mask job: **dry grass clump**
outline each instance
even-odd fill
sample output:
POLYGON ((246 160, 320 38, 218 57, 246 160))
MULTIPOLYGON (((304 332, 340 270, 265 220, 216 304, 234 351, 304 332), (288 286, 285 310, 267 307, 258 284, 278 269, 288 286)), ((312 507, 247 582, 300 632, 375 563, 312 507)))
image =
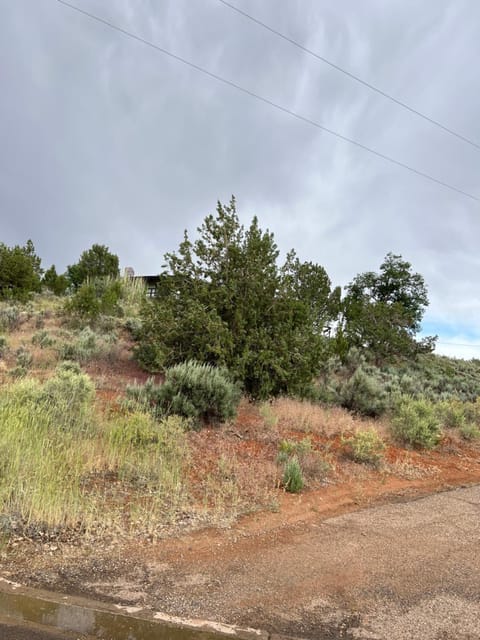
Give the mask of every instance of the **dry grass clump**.
POLYGON ((326 407, 306 401, 298 400, 290 398, 278 398, 270 404, 272 414, 276 417, 278 426, 284 429, 292 431, 298 431, 330 437, 339 433, 345 432, 354 431, 359 421, 347 411, 339 407, 326 407))
POLYGON ((437 466, 426 466, 416 462, 408 456, 404 458, 396 460, 393 462, 385 463, 383 471, 389 475, 409 480, 415 480, 438 475, 440 471, 437 466))
POLYGON ((278 469, 273 461, 257 459, 243 459, 238 455, 233 446, 224 445, 222 452, 211 469, 201 480, 201 487, 203 507, 203 516, 207 521, 219 524, 228 524, 245 514, 269 507, 274 503, 276 490, 278 486, 278 469))
POLYGON ((219 428, 208 428, 201 431, 192 431, 187 435, 191 451, 190 474, 191 503, 195 505, 204 522, 219 524, 231 522, 241 515, 270 507, 275 501, 276 490, 278 489, 278 469, 275 463, 276 445, 259 438, 257 432, 242 435, 229 423, 219 428))

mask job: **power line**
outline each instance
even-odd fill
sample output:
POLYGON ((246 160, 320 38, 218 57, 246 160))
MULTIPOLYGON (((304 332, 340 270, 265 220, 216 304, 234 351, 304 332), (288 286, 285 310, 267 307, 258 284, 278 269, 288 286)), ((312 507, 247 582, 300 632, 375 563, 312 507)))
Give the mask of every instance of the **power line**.
POLYGON ((326 64, 343 74, 403 108, 472 146, 480 150, 480 145, 468 138, 444 125, 384 91, 336 64, 281 32, 244 11, 238 7, 225 0, 217 0, 222 4, 279 37, 326 64))
POLYGON ((233 82, 202 67, 151 42, 96 15, 86 11, 64 0, 55 0, 59 3, 126 36, 139 42, 180 62, 198 71, 203 74, 216 80, 295 118, 319 129, 393 164, 405 169, 428 180, 460 194, 475 201, 480 201, 480 198, 474 195, 408 165, 324 126, 319 123, 291 110, 233 82))
POLYGON ((436 342, 435 345, 449 346, 470 347, 476 348, 480 348, 480 344, 471 344, 463 343, 443 342, 436 342))

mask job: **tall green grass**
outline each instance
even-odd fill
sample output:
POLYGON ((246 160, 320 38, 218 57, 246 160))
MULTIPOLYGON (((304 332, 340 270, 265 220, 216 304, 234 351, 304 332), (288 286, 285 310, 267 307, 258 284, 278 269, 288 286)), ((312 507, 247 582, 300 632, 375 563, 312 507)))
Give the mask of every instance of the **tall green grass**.
POLYGON ((188 498, 187 482, 188 450, 183 419, 174 416, 157 423, 152 416, 138 412, 114 414, 104 417, 94 411, 94 388, 90 379, 74 364, 67 364, 60 367, 53 377, 43 384, 29 378, 8 385, 0 389, 0 511, 4 516, 19 519, 24 523, 53 527, 76 527, 105 529, 115 523, 124 529, 150 530, 174 516, 188 498))
POLYGON ((151 513, 169 518, 188 500, 187 470, 189 458, 189 451, 186 438, 187 425, 185 420, 178 416, 170 416, 158 422, 149 414, 134 412, 117 418, 107 424, 104 434, 106 443, 104 458, 109 468, 116 470, 119 479, 135 488, 141 499, 137 501, 137 512, 143 505, 145 514, 151 513))
POLYGON ((79 442, 79 432, 86 434, 90 426, 90 415, 93 396, 93 384, 82 374, 60 370, 58 377, 43 386, 34 380, 28 379, 9 385, 2 389, 0 396, 0 500, 3 513, 19 515, 26 522, 39 521, 54 525, 72 524, 77 521, 83 509, 81 497, 81 479, 85 447, 83 442, 79 442))
POLYGON ((122 277, 121 282, 122 293, 121 300, 121 306, 125 317, 137 316, 139 312, 140 307, 145 300, 146 294, 146 286, 142 279, 135 279, 128 277, 122 277))

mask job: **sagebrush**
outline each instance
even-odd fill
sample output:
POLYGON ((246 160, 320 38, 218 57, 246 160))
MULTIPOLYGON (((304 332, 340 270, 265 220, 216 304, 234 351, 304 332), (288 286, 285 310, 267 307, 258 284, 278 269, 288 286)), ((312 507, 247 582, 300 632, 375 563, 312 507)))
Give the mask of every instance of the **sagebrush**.
POLYGON ((221 422, 231 419, 235 416, 241 394, 238 385, 232 381, 228 372, 224 369, 205 364, 190 361, 177 365, 166 370, 164 383, 160 385, 155 384, 152 379, 143 385, 135 385, 127 388, 127 395, 145 408, 150 408, 158 417, 175 414, 193 420, 198 427, 203 423, 221 422))

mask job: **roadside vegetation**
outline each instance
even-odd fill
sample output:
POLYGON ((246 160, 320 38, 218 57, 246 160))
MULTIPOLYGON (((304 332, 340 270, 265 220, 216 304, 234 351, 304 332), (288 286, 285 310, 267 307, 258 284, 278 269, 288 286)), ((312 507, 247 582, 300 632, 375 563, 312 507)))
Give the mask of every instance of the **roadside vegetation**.
POLYGON ((407 478, 436 473, 444 455, 477 459, 480 448, 480 360, 457 360, 433 355, 434 337, 417 340, 428 299, 424 279, 400 256, 387 254, 378 272, 361 273, 343 290, 333 286, 323 266, 301 262, 292 251, 281 265, 272 233, 261 231, 256 217, 247 228, 239 223, 234 200, 206 218, 193 242, 186 234, 177 252, 168 254, 155 299, 147 299, 142 281, 119 275, 119 259, 104 246, 95 244, 61 275, 53 265, 44 272, 31 240, 24 247, 0 245, 0 528, 7 536, 30 531, 32 535, 76 535, 163 536, 169 528, 228 522, 257 509, 278 509, 280 497, 362 477, 384 479, 391 475, 407 478))

